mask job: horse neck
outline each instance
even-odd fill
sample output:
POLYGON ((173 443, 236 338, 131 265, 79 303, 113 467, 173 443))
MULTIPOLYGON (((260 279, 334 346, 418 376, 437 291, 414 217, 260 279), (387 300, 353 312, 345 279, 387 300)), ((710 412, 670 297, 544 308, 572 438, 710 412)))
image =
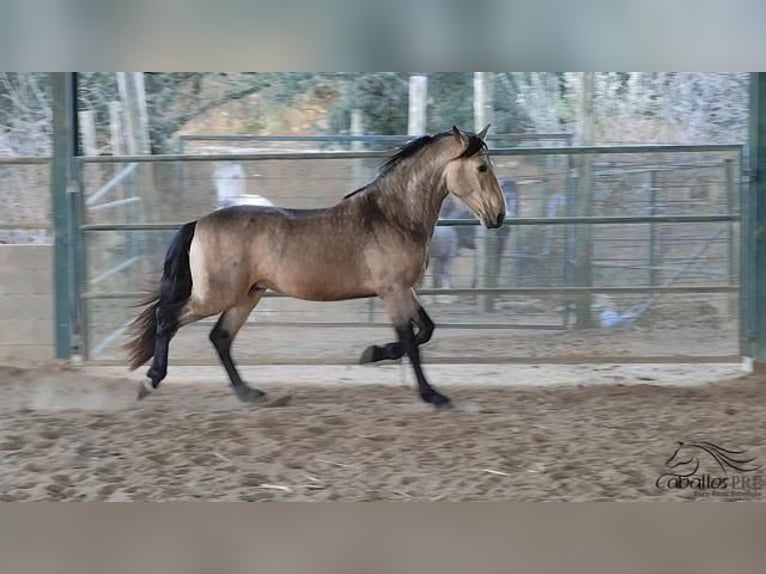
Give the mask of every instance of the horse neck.
POLYGON ((398 220, 412 228, 423 229, 430 238, 435 227, 443 203, 447 196, 447 190, 442 176, 444 164, 435 158, 428 161, 428 157, 421 157, 419 161, 407 160, 404 165, 396 167, 393 172, 385 175, 377 183, 379 205, 390 220, 398 220))

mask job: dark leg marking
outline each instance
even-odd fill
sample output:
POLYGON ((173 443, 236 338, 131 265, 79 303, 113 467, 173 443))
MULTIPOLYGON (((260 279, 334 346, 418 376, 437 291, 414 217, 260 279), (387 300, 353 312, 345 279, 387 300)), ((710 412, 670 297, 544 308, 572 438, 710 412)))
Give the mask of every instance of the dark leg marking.
MULTIPOLYGON (((379 362, 383 360, 398 360, 404 356, 405 351, 400 341, 396 341, 381 346, 377 345, 368 346, 363 352, 359 360, 360 364, 379 362)), ((418 332, 415 336, 415 344, 418 346, 429 342, 435 329, 435 324, 422 306, 418 306, 417 316, 413 321, 418 328, 418 332)))
POLYGON ((237 397, 244 402, 264 402, 267 398, 266 393, 257 389, 248 386, 242 379, 237 369, 231 356, 231 348, 233 340, 233 334, 226 328, 227 316, 228 311, 223 313, 212 330, 209 337, 216 350, 223 365, 229 377, 232 389, 237 397))
POLYGON ((422 400, 437 407, 446 407, 451 406, 451 402, 449 398, 432 387, 428 382, 424 374, 421 366, 419 349, 413 329, 412 324, 409 322, 402 325, 397 325, 395 329, 405 353, 410 360, 417 380, 419 394, 422 400))
MULTIPOLYGON (((152 363, 146 374, 147 378, 146 385, 150 385, 152 390, 157 388, 160 383, 167 375, 169 344, 178 329, 179 316, 186 301, 173 304, 161 304, 156 310, 156 325, 155 348, 152 363)), ((146 386, 141 386, 139 390, 138 399, 143 399, 152 391, 146 386)))

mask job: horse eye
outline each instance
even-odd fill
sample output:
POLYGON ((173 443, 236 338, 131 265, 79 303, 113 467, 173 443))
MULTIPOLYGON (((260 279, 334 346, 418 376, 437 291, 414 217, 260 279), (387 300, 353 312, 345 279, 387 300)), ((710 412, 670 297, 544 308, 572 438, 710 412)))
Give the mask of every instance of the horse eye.
POLYGON ((486 164, 482 164, 477 168, 479 172, 486 172, 488 168, 486 164))

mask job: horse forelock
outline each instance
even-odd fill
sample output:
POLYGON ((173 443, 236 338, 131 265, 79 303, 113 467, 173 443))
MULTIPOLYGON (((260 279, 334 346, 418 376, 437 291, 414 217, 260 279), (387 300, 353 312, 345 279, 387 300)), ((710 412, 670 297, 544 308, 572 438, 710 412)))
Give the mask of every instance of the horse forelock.
POLYGON ((470 158, 479 153, 483 151, 485 152, 488 151, 488 147, 485 141, 481 139, 478 135, 472 134, 466 134, 469 138, 468 145, 464 151, 460 154, 459 158, 464 159, 470 158))

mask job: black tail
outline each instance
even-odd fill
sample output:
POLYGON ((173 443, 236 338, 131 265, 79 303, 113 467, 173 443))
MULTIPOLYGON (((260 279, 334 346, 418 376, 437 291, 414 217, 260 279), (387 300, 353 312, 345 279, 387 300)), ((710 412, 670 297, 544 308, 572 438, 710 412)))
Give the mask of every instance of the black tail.
POLYGON ((173 308, 173 313, 165 313, 166 320, 170 321, 168 328, 172 334, 178 327, 181 309, 190 296, 192 288, 192 280, 189 259, 189 250, 196 226, 196 220, 184 225, 175 235, 166 253, 160 285, 136 305, 145 308, 133 322, 130 327, 132 335, 125 346, 128 352, 128 365, 131 370, 136 369, 153 357, 157 324, 157 310, 160 306, 173 308))

